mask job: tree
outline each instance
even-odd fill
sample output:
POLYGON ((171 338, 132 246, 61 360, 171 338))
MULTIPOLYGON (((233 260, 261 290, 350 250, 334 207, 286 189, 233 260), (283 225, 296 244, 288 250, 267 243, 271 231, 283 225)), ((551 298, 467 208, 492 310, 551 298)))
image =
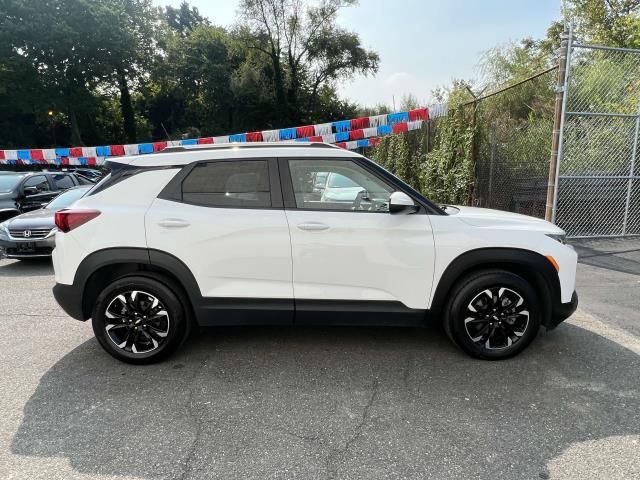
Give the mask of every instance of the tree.
POLYGON ((111 71, 107 79, 107 88, 113 84, 117 85, 120 96, 119 100, 123 123, 122 127, 127 141, 132 143, 137 141, 135 114, 132 102, 130 84, 139 82, 145 75, 153 58, 156 45, 155 38, 155 23, 158 12, 151 4, 151 0, 101 0, 96 11, 99 22, 104 23, 113 27, 109 32, 109 36, 103 39, 108 42, 108 49, 105 56, 105 63, 110 67, 111 71))
POLYGON ((202 25, 209 26, 210 22, 205 18, 200 15, 199 11, 196 7, 192 7, 184 0, 179 7, 175 8, 170 6, 166 6, 164 13, 169 27, 183 37, 187 37, 197 26, 202 25))
POLYGON ((53 0, 45 2, 37 0, 16 0, 3 3, 0 12, 0 42, 8 46, 10 53, 28 61, 50 93, 52 103, 65 112, 71 126, 71 141, 76 144, 82 144, 81 124, 88 124, 94 116, 96 108, 94 93, 100 87, 107 89, 115 83, 119 91, 124 129, 130 141, 135 141, 135 124, 128 81, 143 74, 145 60, 150 57, 153 46, 152 29, 154 11, 149 0, 53 0))
POLYGON ((269 58, 272 64, 276 101, 282 123, 298 123, 301 119, 301 98, 307 90, 309 97, 309 107, 314 109, 320 88, 338 79, 347 77, 357 72, 368 73, 377 71, 379 58, 377 54, 366 50, 362 47, 358 36, 337 26, 336 22, 338 13, 342 8, 356 4, 356 0, 321 0, 317 5, 305 0, 241 0, 242 22, 239 32, 247 41, 248 47, 261 52, 269 58))
POLYGON ((640 0, 570 0, 567 7, 567 14, 570 19, 576 22, 576 33, 585 39, 611 46, 636 48, 640 47, 640 0))

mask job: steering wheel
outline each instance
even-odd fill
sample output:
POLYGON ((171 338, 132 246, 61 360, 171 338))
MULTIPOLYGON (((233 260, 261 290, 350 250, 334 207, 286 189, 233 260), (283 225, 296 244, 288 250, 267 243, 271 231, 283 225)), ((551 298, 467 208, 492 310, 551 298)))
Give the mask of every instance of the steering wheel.
POLYGON ((370 200, 370 195, 368 191, 366 189, 362 189, 364 190, 359 191, 353 203, 353 210, 363 210, 362 205, 362 201, 366 199, 366 200, 370 200))

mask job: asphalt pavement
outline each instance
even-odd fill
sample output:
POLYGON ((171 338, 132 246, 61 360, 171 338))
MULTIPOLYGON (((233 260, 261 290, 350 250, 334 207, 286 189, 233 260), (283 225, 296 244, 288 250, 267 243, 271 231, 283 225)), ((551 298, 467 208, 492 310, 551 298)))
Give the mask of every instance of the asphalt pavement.
POLYGON ((436 325, 423 329, 377 328, 223 328, 202 331, 167 362, 142 368, 123 364, 106 355, 93 338, 90 324, 73 321, 60 310, 50 292, 53 280, 50 262, 0 261, 0 479, 426 479, 631 479, 640 476, 640 240, 590 241, 576 244, 583 258, 579 268, 578 285, 581 307, 573 317, 552 332, 541 331, 535 342, 522 355, 502 363, 472 360, 452 345, 436 325))

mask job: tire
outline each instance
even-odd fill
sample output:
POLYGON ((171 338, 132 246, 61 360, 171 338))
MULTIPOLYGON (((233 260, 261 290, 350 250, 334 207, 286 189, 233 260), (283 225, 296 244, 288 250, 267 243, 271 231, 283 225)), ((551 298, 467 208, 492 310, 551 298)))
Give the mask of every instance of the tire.
POLYGON ((111 355, 121 361, 133 364, 149 364, 163 360, 175 351, 185 337, 188 323, 184 306, 172 289, 164 283, 148 277, 140 276, 130 276, 115 280, 104 289, 97 298, 92 315, 92 324, 95 335, 101 346, 111 355))
POLYGON ((444 328, 451 340, 472 357, 489 360, 497 360, 509 358, 519 353, 526 348, 537 335, 541 322, 541 314, 544 310, 539 303, 539 297, 533 287, 523 278, 513 273, 501 270, 487 270, 472 274, 459 282, 454 286, 450 300, 445 310, 444 328))

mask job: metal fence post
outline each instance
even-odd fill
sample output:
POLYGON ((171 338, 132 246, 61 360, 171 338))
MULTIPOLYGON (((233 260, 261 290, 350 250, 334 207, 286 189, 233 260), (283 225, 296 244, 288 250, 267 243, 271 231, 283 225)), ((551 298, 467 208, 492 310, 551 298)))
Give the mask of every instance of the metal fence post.
POLYGON ((558 82, 556 90, 556 95, 552 144, 552 150, 549 167, 549 175, 545 213, 545 220, 555 222, 557 205, 557 201, 559 182, 559 170, 561 159, 565 115, 568 92, 569 72, 571 67, 570 62, 570 58, 573 40, 573 29, 570 24, 567 39, 561 42, 561 47, 562 51, 559 58, 558 78, 558 82))
POLYGON ((634 136, 634 140, 631 157, 630 164, 629 177, 628 181, 626 199, 622 230, 622 235, 626 235, 629 212, 631 201, 631 196, 633 183, 633 179, 635 171, 635 165, 638 143, 638 137, 640 133, 640 105, 639 105, 635 123, 634 136))
MULTIPOLYGON (((494 167, 497 142, 496 136, 497 124, 494 120, 491 127, 491 136, 490 143, 491 141, 490 160, 489 170, 488 191, 488 200, 491 201, 493 192, 493 185, 494 167)), ((484 206, 489 206, 488 204, 484 206)))

